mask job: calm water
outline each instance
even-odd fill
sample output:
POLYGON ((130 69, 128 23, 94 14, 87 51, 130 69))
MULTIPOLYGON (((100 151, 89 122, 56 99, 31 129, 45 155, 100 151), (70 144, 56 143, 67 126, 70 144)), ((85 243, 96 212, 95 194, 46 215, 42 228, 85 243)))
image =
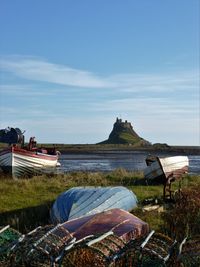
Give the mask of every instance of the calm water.
MULTIPOLYGON (((113 151, 111 152, 102 152, 86 154, 62 154, 59 161, 61 163, 61 167, 58 169, 62 172, 81 171, 110 171, 114 170, 118 168, 123 168, 130 171, 142 171, 146 166, 145 159, 149 152, 141 151, 128 151, 124 152, 118 151, 113 151)), ((200 174, 200 155, 188 155, 189 159, 189 173, 200 174)), ((158 153, 155 155, 164 157, 169 156, 180 155, 172 152, 170 153, 158 153)))

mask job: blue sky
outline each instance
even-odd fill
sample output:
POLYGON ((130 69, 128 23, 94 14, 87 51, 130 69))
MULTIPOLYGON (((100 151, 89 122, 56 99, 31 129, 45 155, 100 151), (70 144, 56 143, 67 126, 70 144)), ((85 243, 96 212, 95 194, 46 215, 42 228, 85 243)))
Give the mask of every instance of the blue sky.
POLYGON ((78 0, 21 0, 17 1, 1 0, 0 7, 0 30, 1 34, 0 51, 0 65, 1 69, 0 84, 0 127, 17 127, 27 131, 25 135, 27 139, 32 135, 37 137, 38 142, 61 143, 96 143, 107 139, 116 117, 120 117, 131 122, 135 130, 140 136, 153 143, 159 142, 174 145, 200 145, 199 133, 200 129, 199 54, 199 25, 200 19, 199 0, 170 0, 166 1, 156 0, 86 0, 82 1, 78 0))

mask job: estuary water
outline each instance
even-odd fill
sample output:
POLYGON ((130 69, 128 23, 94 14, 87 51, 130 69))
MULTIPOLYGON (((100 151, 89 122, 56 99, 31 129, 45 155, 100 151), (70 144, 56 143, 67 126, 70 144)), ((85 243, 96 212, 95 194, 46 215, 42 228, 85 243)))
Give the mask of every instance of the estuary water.
MULTIPOLYGON (((145 159, 149 152, 141 151, 97 151, 99 152, 84 153, 76 154, 78 153, 68 154, 70 153, 65 154, 63 153, 60 157, 59 161, 61 165, 59 171, 63 172, 86 171, 92 171, 90 172, 98 171, 105 172, 114 170, 120 168, 126 169, 128 171, 142 171, 145 169, 146 165, 145 159)), ((200 155, 188 155, 189 161, 189 174, 200 174, 200 155)), ((180 154, 172 152, 167 153, 163 153, 159 152, 161 153, 156 153, 156 156, 164 157, 171 156, 180 155, 180 154)))

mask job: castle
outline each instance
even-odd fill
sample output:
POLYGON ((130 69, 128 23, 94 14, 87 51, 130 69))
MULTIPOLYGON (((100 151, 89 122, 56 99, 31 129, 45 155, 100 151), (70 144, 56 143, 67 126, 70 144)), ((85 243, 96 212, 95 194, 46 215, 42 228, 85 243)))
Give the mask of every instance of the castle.
POLYGON ((117 134, 115 133, 123 132, 127 132, 133 135, 134 137, 139 138, 140 138, 138 134, 134 131, 132 126, 131 123, 126 120, 123 122, 121 118, 120 120, 117 116, 116 121, 113 126, 113 129, 110 135, 109 134, 109 138, 111 138, 117 134))
POLYGON ((100 143, 103 144, 130 144, 138 146, 146 146, 150 144, 150 143, 139 136, 134 130, 131 123, 126 120, 124 121, 122 121, 122 119, 117 117, 112 130, 110 134, 108 139, 100 143))

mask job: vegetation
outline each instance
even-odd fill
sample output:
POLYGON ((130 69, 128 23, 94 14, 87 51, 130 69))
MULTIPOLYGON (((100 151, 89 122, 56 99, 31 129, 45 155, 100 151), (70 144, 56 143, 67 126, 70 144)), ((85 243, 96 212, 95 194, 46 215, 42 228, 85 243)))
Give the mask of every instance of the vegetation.
MULTIPOLYGON (((152 229, 166 233, 171 234, 176 232, 180 235, 185 235, 187 231, 191 235, 195 233, 200 233, 199 192, 200 176, 185 176, 182 182, 182 192, 189 192, 189 197, 175 204, 164 204, 162 199, 163 189, 163 185, 148 185, 144 179, 141 172, 129 172, 123 169, 118 169, 112 172, 106 173, 94 172, 96 173, 82 172, 76 172, 72 173, 55 175, 51 174, 39 176, 36 176, 31 179, 12 180, 2 175, 0 181, 0 224, 3 225, 9 224, 19 231, 28 231, 39 225, 44 225, 49 223, 49 211, 54 201, 60 193, 72 187, 79 186, 111 186, 122 185, 127 187, 137 195, 139 202, 138 208, 133 210, 133 214, 139 217, 148 223, 152 229), (149 202, 153 203, 157 203, 164 207, 165 212, 160 212, 156 210, 149 212, 143 210, 143 206, 149 202), (189 230, 192 228, 196 230, 193 231, 189 230), (173 224, 175 219, 176 224, 173 224)), ((173 190, 178 189, 179 183, 173 183, 173 190)))
POLYGON ((131 133, 127 132, 123 132, 119 131, 120 132, 116 132, 114 136, 109 138, 109 139, 101 143, 104 144, 129 144, 140 147, 141 146, 146 145, 146 144, 143 140, 136 136, 135 136, 131 133))
POLYGON ((199 186, 193 186, 195 185, 192 186, 181 191, 172 209, 168 210, 164 215, 163 218, 165 223, 166 229, 167 230, 169 234, 173 232, 176 233, 176 238, 182 241, 184 236, 190 237, 188 238, 198 235, 200 236, 200 201, 199 186))
POLYGON ((119 119, 117 118, 115 123, 114 123, 112 132, 110 134, 108 139, 100 143, 101 144, 126 144, 135 146, 139 147, 144 146, 150 146, 151 144, 147 141, 140 137, 134 130, 130 122, 125 121, 124 123, 121 119, 119 119))

